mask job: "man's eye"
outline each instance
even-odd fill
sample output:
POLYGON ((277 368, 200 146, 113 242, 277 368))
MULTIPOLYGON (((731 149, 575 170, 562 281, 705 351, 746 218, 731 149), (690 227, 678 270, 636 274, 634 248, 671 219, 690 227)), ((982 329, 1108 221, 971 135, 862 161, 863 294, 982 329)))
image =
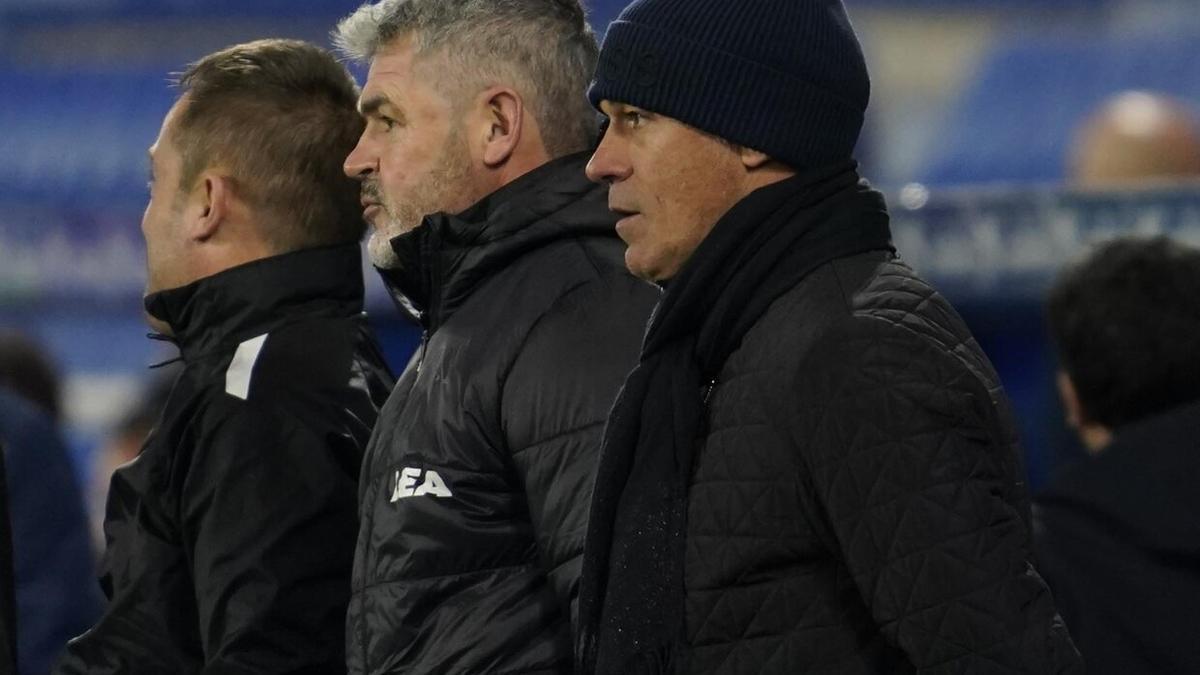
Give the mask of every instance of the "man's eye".
POLYGON ((396 120, 388 117, 388 115, 375 115, 374 120, 379 126, 383 128, 384 133, 388 132, 400 125, 396 120))
POLYGON ((644 120, 643 116, 638 111, 626 111, 621 114, 625 126, 632 127, 638 127, 644 120))

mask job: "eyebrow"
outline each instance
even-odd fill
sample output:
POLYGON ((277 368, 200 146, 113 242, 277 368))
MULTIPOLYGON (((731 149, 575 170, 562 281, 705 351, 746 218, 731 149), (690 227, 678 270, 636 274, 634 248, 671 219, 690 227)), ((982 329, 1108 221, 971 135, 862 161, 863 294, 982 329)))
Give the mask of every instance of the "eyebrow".
POLYGON ((367 99, 360 101, 359 106, 360 115, 365 116, 369 116, 377 113, 380 108, 391 103, 390 99, 385 95, 376 95, 367 99))
POLYGON ((622 102, 608 101, 608 108, 606 112, 602 106, 600 111, 602 115, 609 118, 613 118, 631 110, 643 110, 634 106, 622 102))

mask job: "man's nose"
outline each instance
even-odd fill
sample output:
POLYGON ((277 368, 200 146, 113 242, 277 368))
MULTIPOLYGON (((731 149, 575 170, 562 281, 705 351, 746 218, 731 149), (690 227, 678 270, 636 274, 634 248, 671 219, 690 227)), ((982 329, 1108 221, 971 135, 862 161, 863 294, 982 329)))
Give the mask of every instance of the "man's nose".
POLYGON ((376 170, 377 158, 366 143, 364 134, 345 160, 343 166, 344 173, 350 178, 361 180, 367 177, 376 170))
POLYGON ((614 183, 628 178, 631 172, 630 165, 619 146, 619 142, 613 138, 612 134, 605 134, 586 167, 586 173, 589 179, 598 183, 614 183))

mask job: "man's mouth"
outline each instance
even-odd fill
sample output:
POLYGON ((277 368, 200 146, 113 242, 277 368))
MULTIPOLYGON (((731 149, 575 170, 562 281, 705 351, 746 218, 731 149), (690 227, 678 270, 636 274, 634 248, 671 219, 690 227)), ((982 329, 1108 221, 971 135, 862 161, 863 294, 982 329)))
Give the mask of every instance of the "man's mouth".
POLYGON ((638 211, 614 206, 610 206, 610 211, 617 215, 621 221, 641 214, 638 211))
POLYGON ((378 207, 381 203, 378 185, 374 183, 365 183, 361 186, 360 193, 360 204, 364 210, 374 207, 378 207))
POLYGON ((377 189, 370 185, 364 185, 360 195, 360 203, 363 210, 363 219, 370 222, 380 209, 381 205, 377 189))
POLYGON ((615 228, 618 234, 623 238, 627 239, 625 231, 633 220, 640 216, 640 212, 632 210, 614 207, 610 207, 610 211, 617 215, 618 219, 615 224, 615 228))

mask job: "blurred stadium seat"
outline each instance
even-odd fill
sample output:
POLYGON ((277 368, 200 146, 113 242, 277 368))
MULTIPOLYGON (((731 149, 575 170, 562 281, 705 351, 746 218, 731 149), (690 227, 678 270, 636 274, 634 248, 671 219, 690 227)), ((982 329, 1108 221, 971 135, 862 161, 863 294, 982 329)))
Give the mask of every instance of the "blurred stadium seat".
POLYGON ((1200 34, 1150 35, 1108 38, 1096 35, 1048 33, 1014 42, 1005 42, 993 53, 960 101, 948 113, 944 133, 917 180, 930 185, 999 182, 1058 182, 1064 177, 1065 159, 1073 131, 1083 118, 1112 94, 1123 90, 1142 89, 1171 95, 1200 106, 1200 34))
POLYGON ((75 207, 116 202, 139 202, 144 198, 146 179, 146 149, 156 136, 161 120, 173 100, 165 72, 59 72, 40 70, 0 70, 0 90, 6 93, 0 101, 0 156, 17 160, 0 162, 0 200, 63 205, 64 201, 75 207))

